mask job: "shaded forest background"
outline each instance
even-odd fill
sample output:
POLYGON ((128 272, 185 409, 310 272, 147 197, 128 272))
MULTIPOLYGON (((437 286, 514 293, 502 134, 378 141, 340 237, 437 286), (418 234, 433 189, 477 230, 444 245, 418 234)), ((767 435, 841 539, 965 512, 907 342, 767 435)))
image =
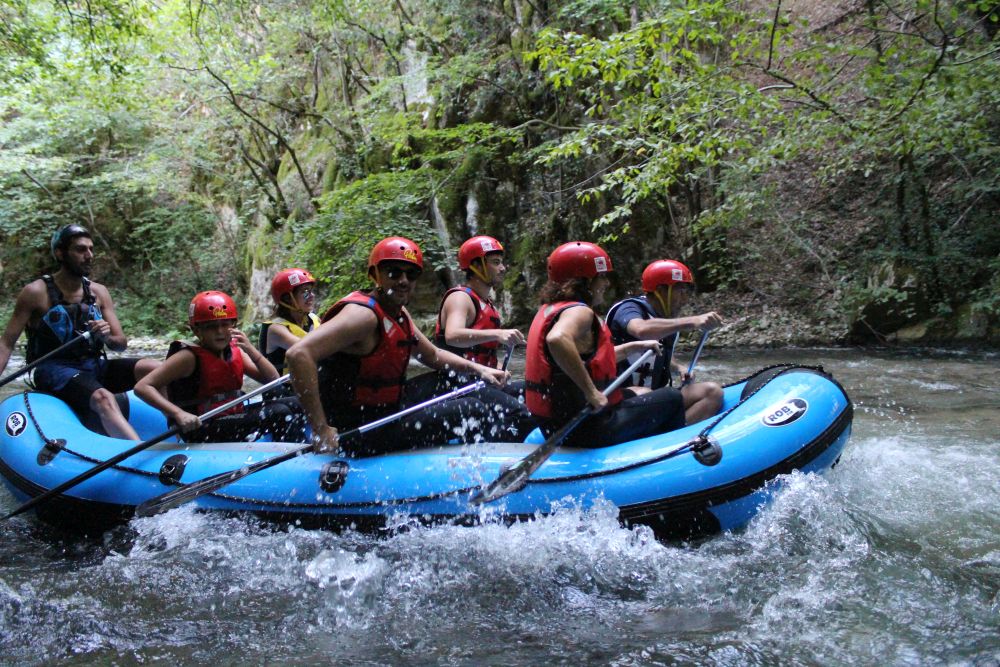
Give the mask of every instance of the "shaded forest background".
POLYGON ((613 257, 617 295, 633 290, 648 260, 678 257, 696 271, 700 308, 719 308, 733 323, 726 336, 741 343, 1000 342, 1000 0, 800 0, 796 1, 428 0, 360 1, 0 0, 0 315, 6 316, 21 285, 51 267, 47 243, 54 228, 75 221, 91 228, 99 254, 97 279, 110 285, 129 335, 182 331, 188 299, 201 289, 222 289, 237 295, 249 322, 267 310, 269 277, 286 265, 304 266, 320 277, 325 304, 364 284, 364 262, 371 244, 386 234, 402 234, 420 241, 435 273, 423 279, 415 314, 432 318, 442 289, 457 277, 454 249, 472 233, 493 234, 506 244, 511 267, 499 299, 511 322, 530 321, 549 250, 567 239, 602 242, 613 257))

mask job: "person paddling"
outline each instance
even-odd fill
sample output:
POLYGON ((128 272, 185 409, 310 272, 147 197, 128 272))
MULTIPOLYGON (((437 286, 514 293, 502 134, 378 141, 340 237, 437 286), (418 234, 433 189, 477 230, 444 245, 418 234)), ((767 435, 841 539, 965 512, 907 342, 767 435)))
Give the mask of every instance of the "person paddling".
POLYGON ((525 344, 525 336, 517 328, 502 328, 500 314, 490 297, 491 291, 501 286, 507 269, 504 263, 504 248, 497 239, 487 236, 475 236, 464 242, 458 252, 459 267, 464 271, 466 280, 464 285, 451 288, 443 296, 438 315, 435 332, 435 342, 438 346, 476 362, 493 367, 499 367, 498 348, 525 344))
POLYGON ((27 284, 18 295, 12 315, 0 340, 0 373, 6 368, 15 345, 22 332, 27 334, 26 362, 30 363, 74 340, 80 341, 37 365, 33 372, 34 386, 40 391, 51 393, 66 402, 88 427, 99 425, 91 423, 91 416, 96 416, 105 433, 116 438, 139 440, 138 434, 128 422, 122 406, 128 406, 124 394, 141 378, 156 368, 161 362, 146 358, 106 358, 105 348, 119 353, 127 348, 127 340, 116 314, 114 303, 106 286, 88 279, 93 267, 94 247, 90 232, 80 225, 73 224, 60 227, 51 238, 50 251, 60 268, 51 275, 45 275, 27 284))
POLYGON ((274 316, 263 322, 259 334, 257 347, 274 366, 279 374, 286 374, 285 357, 286 350, 308 333, 320 325, 320 318, 314 313, 316 280, 308 271, 298 268, 281 269, 274 277, 271 286, 271 295, 275 305, 274 316))
MULTIPOLYGON (((723 390, 716 382, 693 382, 693 377, 672 356, 679 332, 696 330, 709 331, 722 325, 723 319, 714 311, 685 317, 678 316, 687 303, 694 285, 693 275, 688 267, 676 260, 662 259, 650 263, 644 270, 642 276, 643 295, 627 298, 614 304, 607 313, 607 320, 615 345, 638 340, 658 340, 665 352, 653 362, 640 367, 635 384, 653 389, 672 385, 674 371, 680 377, 686 422, 693 423, 717 414, 723 400, 723 390)), ((619 365, 628 366, 630 359, 619 365)))
POLYGON ((198 415, 240 396, 245 376, 264 384, 280 377, 278 371, 250 342, 246 335, 236 328, 238 315, 236 305, 230 296, 220 291, 206 291, 195 295, 190 304, 188 323, 198 342, 194 344, 178 341, 171 342, 165 362, 136 385, 135 394, 165 414, 170 424, 180 426, 183 439, 188 442, 227 442, 247 440, 268 432, 274 440, 300 442, 305 439, 304 424, 300 406, 293 397, 269 400, 250 406, 239 405, 203 425, 198 415))
MULTIPOLYGON (((423 269, 423 253, 416 243, 404 237, 388 237, 376 243, 368 259, 368 275, 375 285, 372 290, 351 292, 323 315, 323 325, 288 349, 286 359, 292 382, 308 417, 319 453, 339 450, 338 430, 360 426, 430 397, 408 390, 406 377, 410 355, 433 370, 452 370, 478 377, 499 386, 508 379, 509 373, 470 361, 433 345, 415 326, 406 308, 423 269)), ((455 439, 473 441, 488 410, 475 398, 461 397, 432 408, 428 413, 420 412, 342 445, 352 454, 370 454, 422 446, 440 445, 455 439)))
MULTIPOLYGON (((479 235, 466 240, 458 249, 458 264, 465 274, 465 284, 449 289, 442 298, 436 324, 434 341, 437 346, 481 364, 495 368, 501 366, 498 352, 526 343, 523 333, 515 328, 503 328, 499 312, 490 297, 493 290, 501 286, 507 269, 504 263, 504 247, 494 237, 479 235)), ((524 382, 507 382, 502 388, 488 386, 473 396, 494 408, 496 418, 487 435, 492 440, 521 440, 536 427, 536 422, 523 404, 524 382)), ((415 382, 436 382, 432 391, 436 394, 470 382, 468 377, 451 373, 423 374, 415 382)))
POLYGON ((620 443, 682 427, 685 423, 682 399, 677 389, 667 387, 639 394, 629 389, 617 389, 606 397, 601 391, 616 379, 616 362, 631 353, 650 349, 660 352, 658 341, 636 341, 615 347, 608 327, 592 309, 602 303, 609 284, 608 274, 613 270, 610 257, 599 245, 578 241, 560 245, 549 256, 547 264, 548 280, 540 296, 541 305, 529 329, 526 356, 526 404, 539 422, 547 438, 589 404, 594 412, 561 443, 570 447, 598 447, 620 443))

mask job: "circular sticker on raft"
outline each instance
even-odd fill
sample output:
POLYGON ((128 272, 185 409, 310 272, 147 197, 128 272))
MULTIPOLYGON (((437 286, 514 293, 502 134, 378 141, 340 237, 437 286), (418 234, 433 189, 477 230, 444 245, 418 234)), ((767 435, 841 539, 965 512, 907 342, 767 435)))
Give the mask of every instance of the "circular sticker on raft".
POLYGON ((766 409, 764 416, 760 419, 764 425, 774 427, 787 425, 799 419, 808 410, 808 404, 806 400, 799 398, 794 398, 766 409))
POLYGON ((19 412, 13 412, 8 415, 5 424, 5 430, 8 435, 12 437, 17 437, 25 430, 27 422, 25 415, 19 412))

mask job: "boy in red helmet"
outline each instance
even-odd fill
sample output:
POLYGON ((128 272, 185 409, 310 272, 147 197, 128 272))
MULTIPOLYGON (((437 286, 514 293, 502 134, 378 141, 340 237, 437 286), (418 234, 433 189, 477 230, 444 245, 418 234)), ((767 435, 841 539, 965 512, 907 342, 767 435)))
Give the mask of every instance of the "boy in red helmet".
MULTIPOLYGON (((519 329, 502 328, 500 314, 490 297, 491 291, 501 286, 507 269, 504 263, 504 247, 493 237, 481 235, 470 238, 461 245, 458 252, 458 264, 465 274, 465 284, 449 289, 442 299, 436 325, 434 341, 437 346, 473 361, 494 368, 500 367, 508 346, 525 344, 525 337, 519 329)), ((475 396, 495 409, 495 417, 487 437, 492 440, 522 440, 538 425, 523 404, 524 382, 509 382, 502 388, 488 387, 475 396)), ((415 382, 435 382, 432 393, 437 394, 468 383, 470 378, 450 372, 420 376, 415 382)))
POLYGON ((717 413, 722 404, 723 392, 718 384, 710 382, 692 383, 685 369, 672 358, 679 331, 709 331, 722 325, 722 319, 715 311, 679 318, 679 314, 687 302, 694 285, 693 275, 686 265, 674 260, 664 259, 652 262, 644 270, 642 276, 643 295, 622 300, 608 309, 607 320, 615 345, 638 340, 659 340, 664 352, 652 363, 647 363, 636 372, 635 385, 655 389, 673 384, 673 372, 677 373, 683 385, 680 390, 684 400, 686 423, 694 423, 717 413))
POLYGON ((139 436, 127 420, 127 401, 124 395, 141 378, 159 365, 160 361, 147 358, 106 358, 105 347, 117 353, 126 349, 127 340, 116 314, 114 303, 106 286, 89 280, 94 258, 94 245, 89 231, 80 225, 72 224, 59 228, 52 237, 50 247, 52 256, 60 265, 59 270, 31 282, 23 288, 16 301, 14 311, 0 340, 0 373, 5 368, 21 332, 26 331, 28 339, 26 361, 30 363, 74 340, 78 342, 34 368, 33 381, 38 390, 50 393, 65 401, 88 427, 118 438, 139 440, 139 436), (84 333, 90 333, 89 339, 81 338, 84 333))
POLYGON ((235 302, 226 294, 218 290, 198 293, 190 302, 188 322, 199 344, 173 341, 162 365, 137 383, 134 392, 145 401, 163 412, 170 423, 180 426, 185 442, 228 442, 243 441, 265 432, 270 433, 275 440, 302 441, 305 436, 301 410, 294 398, 270 400, 247 407, 240 404, 202 425, 198 415, 241 396, 245 375, 263 384, 279 378, 277 370, 250 342, 244 333, 235 328, 238 315, 235 302))
POLYGON ((504 262, 504 248, 497 239, 487 236, 475 236, 463 243, 458 251, 458 262, 466 277, 465 285, 452 288, 445 293, 440 306, 435 333, 435 342, 438 346, 482 364, 498 368, 498 350, 513 345, 524 345, 525 337, 519 330, 501 328, 500 314, 490 298, 491 290, 502 285, 506 269, 504 262))
POLYGON ((457 437, 467 440, 476 438, 476 425, 487 412, 481 401, 468 397, 457 398, 372 431, 351 442, 339 443, 337 430, 359 426, 430 397, 407 392, 406 372, 412 353, 418 361, 435 370, 451 370, 483 378, 492 384, 503 385, 509 374, 437 348, 414 325, 406 308, 423 268, 423 255, 417 243, 402 237, 389 237, 377 243, 369 255, 368 274, 376 287, 367 291, 356 291, 341 299, 322 318, 324 324, 287 350, 286 359, 294 387, 307 414, 318 452, 336 451, 342 445, 352 453, 369 454, 414 447, 440 445, 457 437))
POLYGON ((631 353, 660 348, 658 341, 635 341, 615 347, 607 326, 592 309, 601 304, 609 284, 607 274, 613 270, 610 258, 601 247, 588 242, 570 242, 557 247, 548 258, 548 281, 540 297, 541 305, 533 321, 528 335, 526 369, 526 404, 541 425, 544 434, 548 437, 589 403, 594 412, 563 441, 566 446, 587 447, 608 446, 685 426, 681 395, 676 389, 664 388, 636 395, 631 389, 619 389, 606 396, 601 392, 617 377, 617 362, 631 353))

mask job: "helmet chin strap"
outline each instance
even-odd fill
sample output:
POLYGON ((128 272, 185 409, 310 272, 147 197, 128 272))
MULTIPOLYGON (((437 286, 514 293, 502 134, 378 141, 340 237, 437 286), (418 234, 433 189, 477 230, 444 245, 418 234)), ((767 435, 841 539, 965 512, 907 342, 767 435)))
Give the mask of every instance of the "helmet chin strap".
MULTIPOLYGON (((477 269, 474 261, 469 263, 469 269, 480 279, 488 285, 492 282, 486 277, 485 270, 481 271, 477 269)), ((485 258, 480 260, 483 265, 484 270, 485 268, 485 258)))
POLYGON ((669 318, 672 316, 672 310, 668 306, 668 304, 672 304, 672 285, 668 285, 668 295, 666 301, 666 303, 660 294, 658 288, 654 293, 664 314, 664 317, 669 318))

